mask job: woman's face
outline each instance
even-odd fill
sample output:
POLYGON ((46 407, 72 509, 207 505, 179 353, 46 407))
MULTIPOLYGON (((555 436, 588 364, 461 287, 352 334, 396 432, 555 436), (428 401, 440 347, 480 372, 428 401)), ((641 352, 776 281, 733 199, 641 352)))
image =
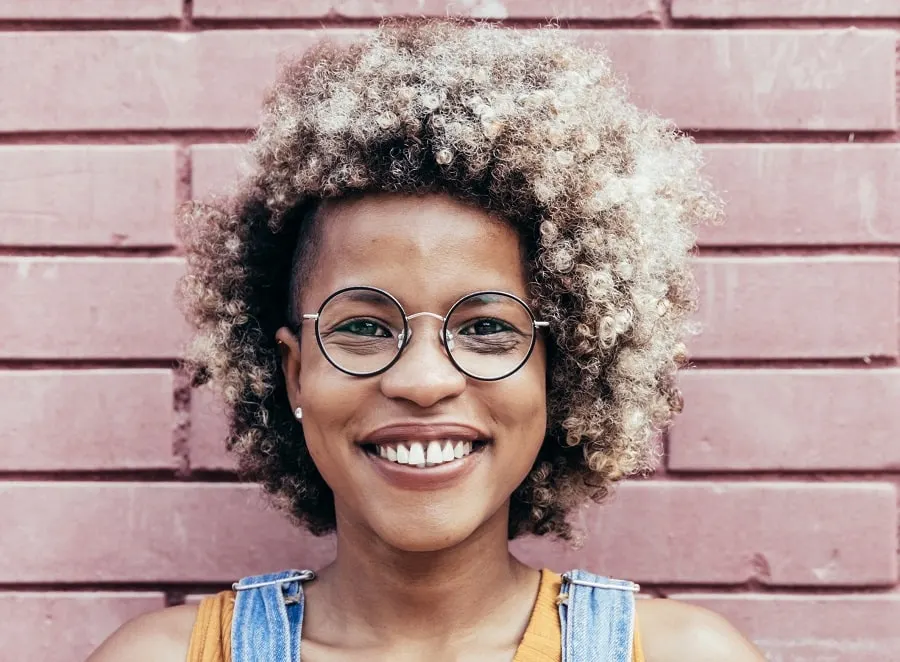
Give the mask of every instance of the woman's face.
MULTIPOLYGON (((397 362, 384 373, 367 377, 350 376, 333 367, 317 346, 313 321, 304 322, 298 345, 286 327, 277 336, 288 348, 283 363, 292 407, 302 406, 304 437, 315 464, 334 493, 338 526, 362 527, 392 547, 406 551, 437 551, 460 543, 489 522, 506 530, 509 496, 529 472, 544 438, 546 421, 546 348, 539 330, 532 356, 517 372, 502 380, 489 382, 468 378, 453 365, 439 340, 441 321, 425 314, 409 321, 412 338, 397 362), (429 442, 438 442, 443 455, 440 465, 415 466, 416 442, 427 457, 429 442), (392 452, 403 457, 402 445, 410 456, 405 465, 391 459, 392 452), (447 461, 447 443, 455 454, 447 461)), ((444 317, 453 303, 476 290, 500 290, 529 301, 519 237, 512 228, 483 211, 443 195, 424 196, 372 195, 330 204, 319 216, 320 248, 297 304, 299 313, 314 313, 331 293, 350 286, 372 286, 391 293, 409 316, 426 310, 444 317)), ((397 333, 377 317, 339 328, 327 340, 341 351, 366 354, 370 343, 395 343, 397 333)), ((482 323, 481 332, 492 332, 491 322, 482 323)), ((475 326, 458 331, 472 334, 475 326)))

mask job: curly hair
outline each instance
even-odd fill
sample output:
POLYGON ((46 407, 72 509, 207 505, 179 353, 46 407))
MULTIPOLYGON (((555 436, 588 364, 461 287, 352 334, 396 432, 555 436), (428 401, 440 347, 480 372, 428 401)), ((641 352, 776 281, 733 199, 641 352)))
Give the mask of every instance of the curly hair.
POLYGON ((471 203, 508 221, 523 237, 533 306, 538 317, 549 321, 547 433, 531 472, 511 496, 509 538, 528 533, 571 539, 573 532, 566 515, 588 500, 601 501, 618 478, 651 469, 656 462, 658 433, 682 407, 674 375, 685 359, 684 340, 696 299, 690 267, 695 225, 717 217, 719 204, 701 176, 699 149, 669 122, 634 107, 603 54, 573 44, 558 27, 518 30, 458 19, 387 21, 368 36, 346 46, 325 41, 285 65, 265 99, 263 117, 248 150, 251 168, 229 195, 185 206, 181 227, 189 267, 180 287, 185 313, 198 331, 185 357, 194 385, 215 382, 231 419, 227 447, 237 455, 240 475, 259 483, 295 521, 319 536, 335 529, 334 496, 311 460, 300 425, 292 416, 274 337, 277 328, 289 323, 294 270, 302 274, 314 258, 315 210, 322 201, 370 192, 443 193, 471 203))

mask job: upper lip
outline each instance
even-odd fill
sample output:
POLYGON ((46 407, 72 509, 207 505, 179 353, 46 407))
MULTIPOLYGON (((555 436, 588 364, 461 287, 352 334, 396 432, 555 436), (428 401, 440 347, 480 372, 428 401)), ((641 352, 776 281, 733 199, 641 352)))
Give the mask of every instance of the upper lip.
POLYGON ((359 443, 364 444, 384 444, 407 441, 421 441, 442 440, 465 441, 488 441, 488 435, 483 431, 466 424, 450 422, 439 423, 401 422, 380 427, 364 436, 359 443))

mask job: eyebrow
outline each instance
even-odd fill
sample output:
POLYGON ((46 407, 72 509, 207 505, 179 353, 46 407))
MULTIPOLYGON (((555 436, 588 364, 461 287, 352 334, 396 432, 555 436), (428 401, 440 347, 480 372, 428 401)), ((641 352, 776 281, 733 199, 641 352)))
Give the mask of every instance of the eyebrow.
POLYGON ((467 300, 467 302, 488 303, 492 303, 502 299, 502 295, 489 293, 484 293, 476 296, 470 296, 467 300))
POLYGON ((356 290, 343 293, 341 296, 345 296, 352 301, 362 303, 383 303, 388 302, 393 304, 393 302, 387 300, 384 294, 369 290, 356 290))
MULTIPOLYGON (((340 296, 345 297, 352 303, 389 304, 393 305, 393 301, 388 300, 383 293, 364 289, 350 290, 344 293, 340 296)), ((467 307, 474 305, 496 303, 502 296, 497 294, 484 293, 474 297, 469 298, 462 306, 467 307)), ((449 304, 445 309, 449 309, 449 304)), ((453 300, 457 301, 460 297, 453 300)))

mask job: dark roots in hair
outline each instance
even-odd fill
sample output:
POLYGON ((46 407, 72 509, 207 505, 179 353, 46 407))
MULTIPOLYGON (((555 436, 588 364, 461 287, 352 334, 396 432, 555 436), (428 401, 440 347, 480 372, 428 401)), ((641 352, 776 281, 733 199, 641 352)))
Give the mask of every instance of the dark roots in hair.
POLYGON ((549 322, 548 429, 538 460, 511 498, 510 538, 526 533, 572 536, 566 513, 588 500, 602 501, 614 481, 654 466, 658 433, 682 405, 674 377, 684 358, 684 338, 696 298, 688 260, 694 243, 693 225, 716 217, 719 204, 699 175, 700 150, 669 123, 632 106, 604 56, 575 46, 557 29, 516 30, 454 20, 387 22, 370 37, 345 47, 325 42, 285 67, 265 102, 263 119, 251 145, 252 169, 229 198, 188 205, 181 220, 189 267, 181 288, 187 315, 198 331, 186 358, 195 386, 213 380, 227 405, 231 426, 227 446, 236 453, 241 475, 260 483, 295 520, 317 535, 335 529, 334 497, 312 461, 289 404, 273 334, 287 322, 295 247, 309 238, 311 211, 323 200, 370 192, 443 192, 478 205, 512 223, 526 243, 534 311, 549 322))

